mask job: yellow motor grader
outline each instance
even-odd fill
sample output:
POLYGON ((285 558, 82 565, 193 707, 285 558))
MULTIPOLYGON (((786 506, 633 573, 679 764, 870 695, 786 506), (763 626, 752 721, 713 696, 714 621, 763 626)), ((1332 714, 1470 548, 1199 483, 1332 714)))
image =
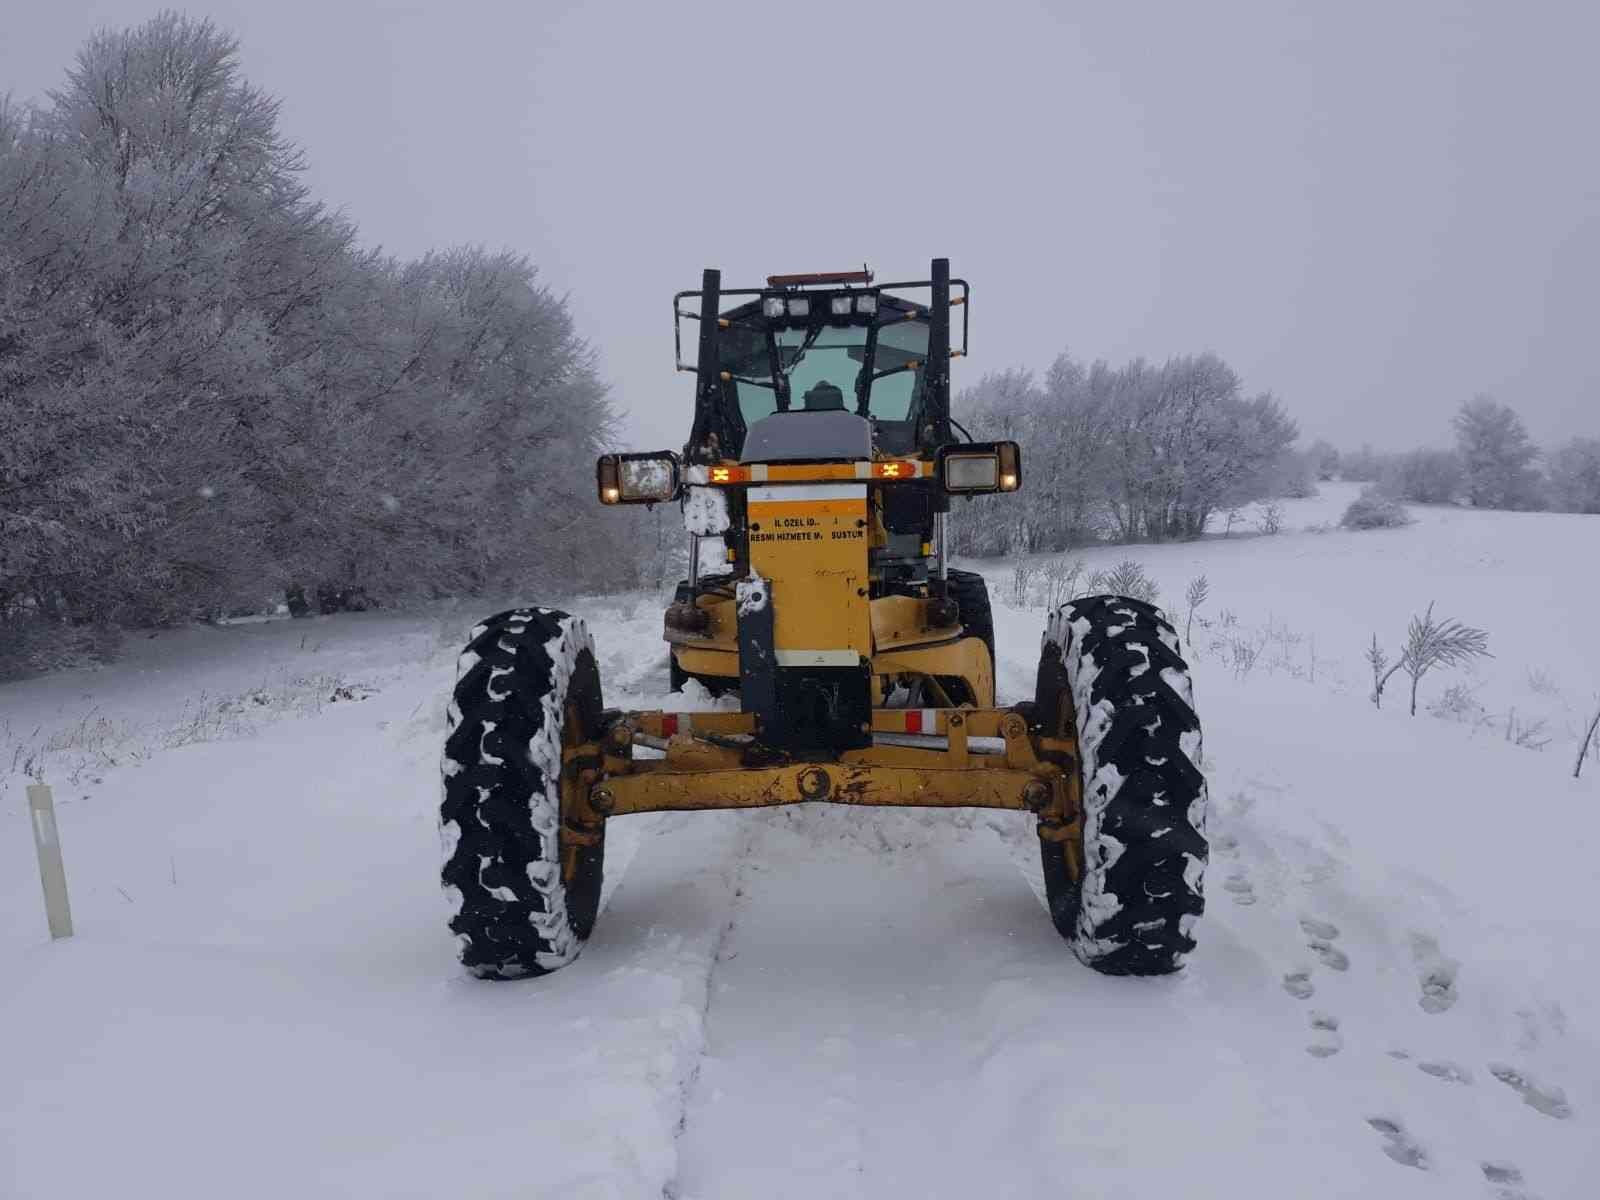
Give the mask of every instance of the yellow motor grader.
POLYGON ((1206 783, 1198 765, 1200 733, 1178 637, 1157 608, 1122 596, 1075 598, 1048 615, 1032 699, 997 705, 993 622, 983 576, 951 567, 945 537, 952 506, 963 498, 1018 490, 1023 458, 1015 442, 973 442, 950 415, 950 361, 966 354, 970 289, 935 258, 928 280, 876 284, 868 271, 770 276, 764 288, 722 289, 718 270, 673 299, 681 368, 697 378, 692 426, 683 452, 607 454, 596 465, 601 504, 682 504, 690 567, 664 617, 672 686, 739 694, 740 711, 619 711, 605 708, 593 644, 581 618, 531 605, 501 613, 479 624, 460 660, 443 760, 444 884, 456 908, 451 923, 467 970, 486 979, 544 974, 575 959, 598 915, 607 819, 635 812, 822 804, 1007 808, 1035 815, 1051 918, 1082 961, 1107 974, 1161 974, 1181 967, 1203 906, 1206 783), (697 325, 695 361, 683 361, 683 322, 697 325), (960 345, 952 345, 952 313, 960 313, 960 345))

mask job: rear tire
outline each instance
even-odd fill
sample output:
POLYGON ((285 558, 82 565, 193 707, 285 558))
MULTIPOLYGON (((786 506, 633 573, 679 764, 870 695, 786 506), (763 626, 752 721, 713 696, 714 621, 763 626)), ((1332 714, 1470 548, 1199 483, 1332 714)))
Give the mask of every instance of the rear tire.
POLYGON ((583 621, 553 609, 527 608, 501 613, 477 626, 458 664, 458 675, 447 717, 448 732, 442 762, 441 832, 446 853, 441 879, 455 910, 449 926, 458 938, 460 959, 470 973, 484 979, 508 979, 548 973, 576 959, 595 922, 603 874, 604 843, 577 847, 571 878, 563 878, 561 790, 563 748, 599 736, 603 696, 592 644, 583 621))
POLYGON ((992 611, 986 581, 980 573, 950 569, 948 573, 948 596, 957 603, 964 635, 981 639, 989 652, 992 670, 995 662, 995 646, 992 611))
POLYGON ((1099 595, 1070 602, 1053 612, 1046 630, 1036 689, 1036 718, 1046 735, 1077 731, 1083 799, 1082 879, 1074 879, 1069 858, 1079 847, 1041 839, 1042 865, 1052 920, 1083 963, 1107 975, 1152 975, 1176 972, 1195 945, 1192 929, 1204 909, 1203 875, 1208 856, 1205 834, 1207 784, 1197 764, 1202 741, 1187 667, 1178 651, 1178 636, 1157 608, 1137 600, 1099 595))
MULTIPOLYGON (((980 639, 989 653, 991 684, 996 674, 993 620, 986 581, 979 573, 950 569, 947 576, 947 596, 956 602, 963 636, 980 639)), ((990 695, 980 696, 970 681, 958 676, 937 676, 938 682, 955 705, 969 704, 975 707, 992 707, 996 701, 991 687, 990 695)))

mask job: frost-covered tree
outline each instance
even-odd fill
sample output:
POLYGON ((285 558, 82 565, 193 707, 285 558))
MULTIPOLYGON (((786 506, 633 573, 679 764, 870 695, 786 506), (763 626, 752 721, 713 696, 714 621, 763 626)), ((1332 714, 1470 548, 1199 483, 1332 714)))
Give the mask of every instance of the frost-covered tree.
POLYGON ((1387 466, 1390 456, 1375 450, 1370 443, 1364 443, 1358 449, 1341 452, 1339 456, 1339 475, 1343 481, 1370 483, 1378 481, 1387 466))
POLYGON ((1261 497, 1271 490, 1271 470, 1297 438, 1297 429, 1274 398, 1266 393, 1245 399, 1238 376, 1220 358, 1209 354, 1172 359, 1158 369, 1137 361, 1112 382, 1111 393, 1116 399, 1112 413, 1113 480, 1109 508, 1123 540, 1164 540, 1199 537, 1213 514, 1261 497))
POLYGON ((988 554, 1066 549, 1096 539, 1163 540, 1200 536, 1213 514, 1258 498, 1296 490, 1295 426, 1271 396, 1244 397, 1238 376, 1213 354, 1173 359, 1159 368, 1140 360, 1116 369, 1101 361, 1085 368, 1063 354, 1052 364, 1041 386, 1028 371, 992 372, 957 398, 957 416, 981 438, 1014 438, 1026 445, 1026 485, 1021 494, 957 505, 954 544, 958 552, 988 554))
POLYGON ((186 618, 259 601, 272 588, 364 590, 375 599, 488 589, 563 587, 599 582, 592 546, 604 521, 588 502, 588 460, 611 420, 603 385, 563 302, 542 286, 531 263, 518 254, 463 247, 404 264, 360 248, 353 224, 325 210, 305 188, 301 153, 277 131, 277 103, 241 76, 236 41, 209 21, 165 13, 135 28, 97 33, 84 44, 63 85, 36 107, 0 103, 0 603, 1 643, 20 644, 19 621, 61 630, 186 618))
POLYGON ((1394 456, 1383 468, 1380 481, 1384 492, 1398 499, 1416 503, 1447 504, 1457 502, 1464 490, 1464 472, 1461 457, 1453 450, 1421 449, 1394 456))
POLYGON ((1552 506, 1559 511, 1578 513, 1600 513, 1600 439, 1578 437, 1572 439, 1549 455, 1547 465, 1552 506))
POLYGON ((1518 415, 1510 408, 1482 394, 1463 404, 1453 421, 1463 468, 1467 498, 1477 507, 1507 509, 1532 509, 1540 506, 1540 478, 1533 464, 1539 455, 1518 415))
POLYGON ((1326 482, 1336 479, 1340 472, 1340 454, 1336 447, 1324 439, 1319 439, 1312 443, 1307 452, 1311 460, 1316 477, 1320 481, 1326 482))

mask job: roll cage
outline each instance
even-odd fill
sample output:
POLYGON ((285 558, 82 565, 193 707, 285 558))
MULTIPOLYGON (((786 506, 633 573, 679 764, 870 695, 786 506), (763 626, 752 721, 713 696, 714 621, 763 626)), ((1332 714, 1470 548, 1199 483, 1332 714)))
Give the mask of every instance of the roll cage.
POLYGON ((740 456, 752 411, 793 412, 798 399, 792 387, 794 373, 823 339, 832 338, 857 366, 853 380, 828 380, 843 391, 847 409, 874 420, 875 435, 890 453, 932 452, 953 440, 949 418, 949 359, 967 353, 969 284, 948 278, 948 260, 936 259, 929 279, 873 284, 869 271, 769 277, 767 288, 721 289, 719 270, 705 270, 701 290, 679 292, 673 297, 676 369, 697 375, 695 415, 684 458, 695 463, 740 456), (882 380, 910 373, 911 379, 903 412, 881 402, 874 408, 874 389, 882 380), (693 364, 684 360, 682 321, 698 322, 698 353, 693 364), (951 347, 949 309, 961 307, 960 348, 951 347), (930 292, 926 305, 893 293, 919 290, 930 292), (722 300, 736 297, 742 302, 723 312, 722 300), (699 300, 698 312, 683 307, 689 300, 699 300), (771 408, 757 395, 770 394, 771 408), (858 343, 851 331, 863 332, 858 343))

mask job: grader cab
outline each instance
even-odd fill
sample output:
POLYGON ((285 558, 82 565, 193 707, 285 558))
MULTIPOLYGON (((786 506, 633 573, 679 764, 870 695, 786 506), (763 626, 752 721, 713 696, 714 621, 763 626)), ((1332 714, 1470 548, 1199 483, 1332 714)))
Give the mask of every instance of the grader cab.
POLYGON ((621 711, 604 709, 593 647, 582 620, 549 608, 518 608, 485 621, 461 659, 444 762, 445 885, 457 903, 453 924, 467 969, 487 979, 542 974, 575 958, 596 919, 607 821, 633 812, 816 804, 1007 808, 1034 814, 1051 917, 1082 960, 1105 973, 1161 974, 1181 967, 1203 904, 1205 780, 1198 769, 1199 729, 1177 636, 1156 608, 1121 596, 1079 597, 1049 615, 1032 700, 997 706, 994 626, 983 576, 950 565, 945 529, 962 497, 1017 491, 1023 480, 1019 446, 960 437, 950 410, 950 360, 966 354, 969 287, 936 258, 929 280, 876 284, 868 271, 769 277, 765 288, 723 290, 717 270, 673 299, 681 368, 697 378, 692 428, 684 451, 603 455, 596 468, 602 504, 682 504, 690 567, 663 619, 674 692, 694 681, 714 693, 737 692, 739 711, 621 711), (683 322, 696 324, 695 362, 683 361, 683 322), (952 312, 960 314, 960 345, 952 346, 952 312))

